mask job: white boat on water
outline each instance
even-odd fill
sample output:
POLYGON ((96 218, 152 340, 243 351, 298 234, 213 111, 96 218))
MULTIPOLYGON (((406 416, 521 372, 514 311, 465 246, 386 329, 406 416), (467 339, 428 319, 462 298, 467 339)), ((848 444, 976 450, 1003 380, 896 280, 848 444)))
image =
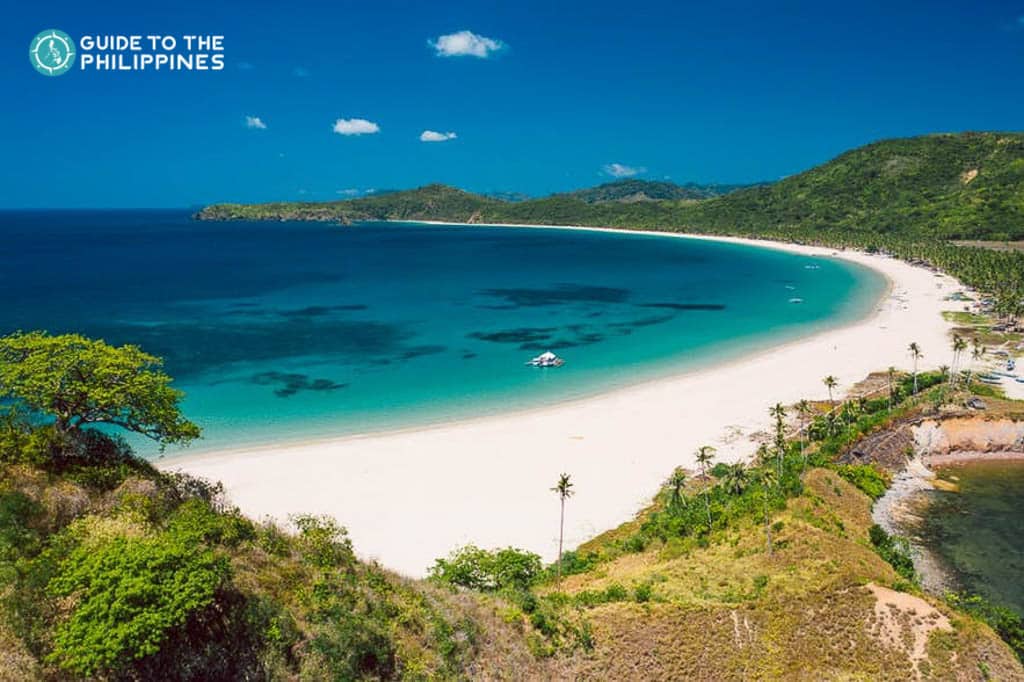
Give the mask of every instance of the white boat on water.
POLYGON ((536 367, 558 367, 564 365, 564 360, 553 353, 549 351, 547 351, 525 363, 528 365, 536 367))

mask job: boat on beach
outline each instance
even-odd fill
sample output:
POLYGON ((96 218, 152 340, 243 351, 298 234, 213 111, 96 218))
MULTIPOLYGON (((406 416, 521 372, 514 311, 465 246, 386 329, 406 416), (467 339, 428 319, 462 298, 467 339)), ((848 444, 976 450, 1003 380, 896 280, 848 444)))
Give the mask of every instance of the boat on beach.
POLYGON ((548 350, 530 360, 526 364, 530 366, 539 367, 559 367, 564 364, 564 360, 548 350))

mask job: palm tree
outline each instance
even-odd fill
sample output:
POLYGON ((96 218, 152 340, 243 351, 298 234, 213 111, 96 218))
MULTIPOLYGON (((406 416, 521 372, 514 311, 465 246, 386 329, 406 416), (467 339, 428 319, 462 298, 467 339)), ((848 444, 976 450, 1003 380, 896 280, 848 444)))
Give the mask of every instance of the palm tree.
POLYGON ((918 368, 918 362, 923 356, 920 347, 915 341, 909 344, 908 349, 911 355, 913 363, 913 394, 917 395, 918 389, 918 380, 917 376, 918 368))
POLYGON ((574 494, 572 489, 573 485, 568 474, 562 472, 555 486, 551 490, 557 493, 560 499, 561 508, 560 521, 560 529, 558 559, 557 572, 557 584, 560 586, 561 575, 564 531, 564 513, 566 500, 574 494))
POLYGON ((837 387, 838 383, 837 379, 833 375, 829 375, 823 379, 823 384, 828 388, 829 399, 830 405, 834 408, 835 405, 833 397, 833 389, 837 387))
POLYGON ((959 360, 962 353, 967 347, 967 343, 961 336, 954 334, 952 343, 953 355, 953 359, 951 373, 951 384, 955 386, 957 374, 959 370, 959 360))
POLYGON ((682 488, 685 484, 687 477, 686 471, 681 467, 677 467, 670 478, 669 483, 672 489, 670 500, 670 508, 678 510, 683 504, 682 488))
POLYGON ((802 471, 806 464, 806 458, 804 452, 804 445, 807 434, 808 417, 812 411, 810 405, 807 400, 803 399, 797 403, 796 407, 800 420, 800 424, 801 438, 799 439, 800 453, 802 460, 802 471))
MULTIPOLYGON (((696 456, 696 460, 700 468, 702 479, 706 481, 708 468, 715 458, 716 448, 706 445, 697 449, 696 456)), ((712 523, 710 507, 710 487, 705 484, 704 491, 704 497, 709 527, 709 531, 712 523)))
POLYGON ((755 481, 761 485, 762 489, 762 499, 767 549, 770 557, 773 552, 773 545, 771 533, 770 517, 768 511, 769 489, 778 483, 778 478, 775 473, 771 468, 763 468, 755 472, 754 477, 755 481))
POLYGON ((745 491, 749 482, 749 478, 746 470, 742 463, 737 463, 729 465, 722 479, 722 484, 727 493, 735 495, 740 495, 745 491))
POLYGON ((987 348, 981 345, 975 336, 972 340, 972 346, 971 361, 968 367, 967 374, 967 385, 970 385, 973 372, 974 363, 980 360, 987 353, 987 348))
POLYGON ((781 403, 777 403, 769 409, 770 416, 774 417, 776 430, 775 437, 775 443, 778 474, 781 478, 782 472, 782 466, 785 449, 785 425, 784 420, 787 413, 785 408, 781 403))
POLYGON ((759 465, 766 465, 770 460, 771 455, 770 453, 769 446, 765 443, 760 443, 756 452, 756 463, 759 465))

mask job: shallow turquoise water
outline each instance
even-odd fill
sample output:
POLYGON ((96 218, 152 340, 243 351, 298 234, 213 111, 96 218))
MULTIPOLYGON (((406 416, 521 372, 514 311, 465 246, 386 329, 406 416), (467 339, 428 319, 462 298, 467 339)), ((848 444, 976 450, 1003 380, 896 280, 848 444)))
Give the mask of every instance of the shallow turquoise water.
POLYGON ((561 401, 756 350, 867 314, 884 290, 884 279, 871 271, 837 261, 727 243, 562 229, 367 224, 347 228, 317 223, 195 223, 182 211, 0 212, 0 331, 41 328, 54 332, 77 331, 118 343, 132 342, 166 358, 167 369, 187 393, 186 410, 204 429, 205 437, 194 449, 372 431, 561 401), (552 370, 528 369, 523 362, 548 348, 565 357, 566 366, 552 370))

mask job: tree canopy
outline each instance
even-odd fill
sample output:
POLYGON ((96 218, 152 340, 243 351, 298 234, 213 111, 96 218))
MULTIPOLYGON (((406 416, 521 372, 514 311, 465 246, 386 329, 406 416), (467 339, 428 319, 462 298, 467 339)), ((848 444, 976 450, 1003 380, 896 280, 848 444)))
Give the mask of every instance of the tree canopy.
POLYGON ((131 345, 116 347, 75 334, 51 335, 45 332, 17 333, 0 338, 0 400, 22 405, 29 410, 52 418, 54 427, 59 434, 69 435, 89 425, 107 424, 146 436, 164 445, 174 443, 186 444, 200 436, 200 428, 182 416, 179 405, 185 394, 171 386, 172 378, 162 371, 162 360, 131 345))

